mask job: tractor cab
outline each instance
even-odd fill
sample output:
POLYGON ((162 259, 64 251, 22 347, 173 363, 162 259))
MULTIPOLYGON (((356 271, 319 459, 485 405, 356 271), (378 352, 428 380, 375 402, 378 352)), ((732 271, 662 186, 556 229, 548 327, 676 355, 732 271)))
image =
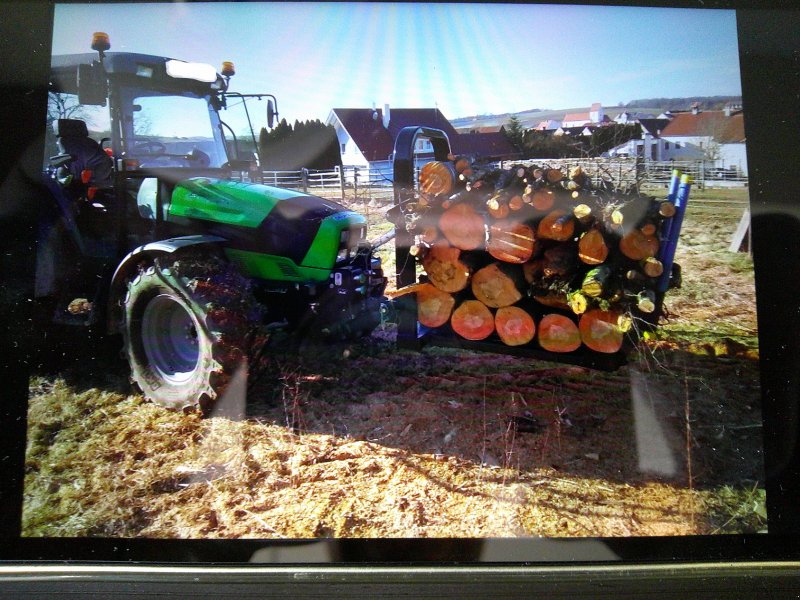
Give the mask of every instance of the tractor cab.
MULTIPOLYGON (((175 223, 167 223, 170 202, 177 185, 197 177, 221 180, 249 178, 257 169, 258 153, 246 99, 268 97, 267 121, 274 119, 276 102, 272 95, 228 93, 230 79, 235 73, 232 63, 223 63, 222 75, 212 66, 139 53, 111 52, 107 36, 98 32, 92 42, 93 53, 52 56, 49 92, 45 184, 51 200, 44 205, 37 260, 37 298, 63 293, 64 279, 82 280, 69 274, 74 263, 81 274, 90 273, 90 279, 111 269, 126 254, 143 243, 182 234, 175 223), (250 140, 238 139, 236 133, 246 126, 251 130, 250 140), (232 107, 228 111, 228 96, 235 96, 232 107), (232 123, 224 122, 221 111, 232 123)), ((185 233, 198 233, 196 225, 185 233)))

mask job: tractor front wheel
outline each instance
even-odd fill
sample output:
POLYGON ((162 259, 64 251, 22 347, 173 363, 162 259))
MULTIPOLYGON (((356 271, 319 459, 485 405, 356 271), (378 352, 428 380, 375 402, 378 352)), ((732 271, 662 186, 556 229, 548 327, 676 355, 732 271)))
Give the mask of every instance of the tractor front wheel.
POLYGON ((266 341, 259 333, 258 306, 249 293, 247 280, 219 258, 188 256, 163 264, 158 261, 136 275, 129 283, 124 303, 125 320, 123 328, 124 350, 131 368, 131 378, 147 399, 171 409, 186 409, 198 406, 207 414, 223 393, 237 369, 249 369, 248 360, 256 344, 266 341))

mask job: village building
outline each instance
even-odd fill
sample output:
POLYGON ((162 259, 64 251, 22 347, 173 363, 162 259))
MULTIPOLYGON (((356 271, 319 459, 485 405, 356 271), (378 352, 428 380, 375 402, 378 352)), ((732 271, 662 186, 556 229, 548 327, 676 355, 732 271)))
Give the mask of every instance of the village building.
POLYGON ((561 123, 561 128, 566 129, 577 127, 582 127, 588 125, 596 125, 611 121, 604 113, 604 109, 600 103, 594 103, 588 112, 572 113, 567 113, 561 123))
POLYGON ((555 131, 561 127, 562 122, 554 119, 546 119, 548 120, 543 120, 533 127, 532 130, 539 131, 555 131))
POLYGON ((743 114, 740 105, 727 105, 724 110, 704 111, 696 104, 690 111, 675 113, 673 118, 661 132, 661 160, 702 160, 711 161, 716 168, 733 169, 747 177, 746 140, 743 114))
POLYGON ((641 134, 640 138, 632 139, 612 149, 605 154, 611 157, 639 157, 651 160, 658 161, 665 160, 663 157, 663 145, 659 142, 662 130, 669 124, 670 120, 665 118, 644 118, 638 120, 638 124, 641 130, 641 134))
MULTIPOLYGON (((394 145, 398 133, 406 126, 424 126, 442 130, 448 138, 453 153, 488 160, 515 158, 517 152, 506 137, 502 125, 490 131, 476 131, 469 133, 459 133, 438 108, 395 108, 385 105, 383 109, 369 108, 333 108, 325 122, 334 127, 339 143, 343 167, 362 167, 366 172, 376 172, 391 180, 394 145)), ((432 144, 426 139, 418 139, 415 154, 421 158, 429 159, 433 152, 432 144)))

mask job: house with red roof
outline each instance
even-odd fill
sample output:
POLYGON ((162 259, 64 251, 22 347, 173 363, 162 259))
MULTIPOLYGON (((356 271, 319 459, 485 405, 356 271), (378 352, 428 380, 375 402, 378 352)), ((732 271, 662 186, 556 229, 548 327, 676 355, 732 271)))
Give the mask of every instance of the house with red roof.
POLYGON ((541 121, 535 126, 531 129, 538 131, 555 131, 561 127, 561 121, 553 119, 547 119, 542 121, 541 121))
POLYGON ((747 176, 746 143, 743 114, 740 106, 727 106, 724 110, 704 111, 694 105, 690 111, 674 113, 672 120, 661 130, 661 160, 696 160, 701 159, 713 161, 716 166, 722 168, 737 168, 743 175, 747 176))
MULTIPOLYGON (((442 130, 447 136, 453 153, 489 160, 499 160, 516 156, 516 151, 507 139, 502 130, 489 132, 458 133, 438 108, 395 108, 385 105, 383 109, 371 108, 333 108, 325 123, 334 126, 338 138, 343 166, 354 166, 378 172, 391 179, 394 144, 399 131, 408 126, 424 126, 442 130)), ((433 148, 429 141, 419 138, 415 152, 421 158, 432 157, 433 148)))
POLYGON ((604 113, 604 109, 600 103, 593 103, 589 111, 574 113, 567 113, 563 119, 560 127, 565 130, 577 127, 581 127, 589 125, 597 125, 608 121, 604 113))

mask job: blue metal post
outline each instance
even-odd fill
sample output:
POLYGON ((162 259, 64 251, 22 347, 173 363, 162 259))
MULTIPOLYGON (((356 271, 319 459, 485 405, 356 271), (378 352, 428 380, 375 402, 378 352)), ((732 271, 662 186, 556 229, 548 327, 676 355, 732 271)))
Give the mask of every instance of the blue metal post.
POLYGON ((673 266, 674 258, 691 187, 692 179, 690 175, 686 174, 681 176, 677 192, 675 196, 675 204, 676 210, 675 214, 667 225, 665 238, 663 241, 660 254, 664 270, 658 282, 657 291, 662 293, 666 291, 669 285, 669 281, 673 266))

